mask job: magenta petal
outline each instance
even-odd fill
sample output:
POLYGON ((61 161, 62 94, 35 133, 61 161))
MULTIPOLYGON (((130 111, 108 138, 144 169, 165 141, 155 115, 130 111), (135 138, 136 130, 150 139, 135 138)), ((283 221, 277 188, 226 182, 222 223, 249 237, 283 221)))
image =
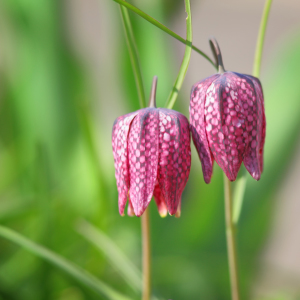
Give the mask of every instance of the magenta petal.
POLYGON ((265 141, 266 129, 266 122, 264 104, 264 100, 262 87, 259 79, 255 77, 248 75, 247 75, 252 81, 255 87, 255 88, 257 94, 258 104, 258 110, 259 114, 262 114, 262 119, 261 134, 261 138, 259 152, 260 171, 263 172, 263 150, 265 141))
POLYGON ((262 159, 260 152, 262 140, 263 124, 263 114, 264 116, 263 107, 263 101, 262 90, 260 85, 256 78, 249 76, 244 76, 248 79, 253 87, 254 85, 254 92, 249 101, 249 107, 247 116, 246 127, 248 135, 248 144, 245 152, 244 163, 246 168, 250 174, 254 179, 259 180, 261 175, 261 171, 262 159))
POLYGON ((207 90, 214 80, 218 78, 221 75, 217 74, 207 78, 202 81, 195 84, 192 89, 190 99, 190 105, 189 109, 190 113, 190 125, 193 141, 198 153, 202 166, 203 174, 205 182, 209 183, 211 179, 213 168, 213 158, 210 151, 206 133, 205 130, 205 118, 204 113, 206 93, 207 90))
POLYGON ((263 113, 262 134, 260 146, 259 152, 260 166, 261 172, 263 172, 264 165, 263 158, 264 145, 265 141, 266 131, 266 120, 265 113, 263 113))
POLYGON ((113 126, 112 135, 112 143, 114 160, 115 168, 115 176, 116 178, 119 197, 118 199, 119 207, 119 213, 124 216, 124 211, 127 200, 129 185, 128 158, 127 141, 130 126, 132 121, 137 114, 137 111, 120 117, 116 119, 113 126))
POLYGON ((129 192, 132 205, 136 216, 141 216, 147 207, 152 197, 157 176, 158 156, 158 140, 159 130, 158 126, 159 120, 158 110, 154 108, 141 109, 133 121, 130 130, 128 138, 129 168, 130 184, 130 188, 129 192))
POLYGON ((189 123, 185 116, 177 112, 166 109, 159 109, 159 155, 158 178, 159 185, 164 199, 167 205, 170 216, 176 213, 179 203, 181 200, 181 196, 187 182, 189 175, 191 163, 191 159, 189 123))
POLYGON ((205 112, 206 130, 210 147, 214 157, 219 166, 222 168, 229 180, 234 181, 236 178, 242 162, 245 149, 246 146, 244 134, 246 130, 244 110, 243 106, 245 99, 239 96, 241 93, 241 89, 240 84, 241 78, 230 72, 226 72, 216 79, 207 91, 205 107, 205 112))
POLYGON ((157 181, 155 186, 153 196, 157 206, 158 210, 159 213, 161 217, 166 217, 168 212, 168 209, 165 201, 161 192, 161 190, 158 181, 157 181))
POLYGON ((131 217, 135 216, 133 207, 131 203, 130 198, 129 201, 127 209, 127 215, 131 217))

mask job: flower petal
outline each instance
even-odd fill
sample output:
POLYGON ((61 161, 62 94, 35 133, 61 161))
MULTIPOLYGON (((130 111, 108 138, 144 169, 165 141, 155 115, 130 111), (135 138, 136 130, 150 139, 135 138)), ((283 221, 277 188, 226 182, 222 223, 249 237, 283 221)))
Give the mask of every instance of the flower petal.
POLYGON ((181 199, 178 205, 176 213, 175 212, 175 217, 178 218, 181 216, 181 199))
POLYGON ((137 111, 120 117, 116 119, 113 126, 112 135, 112 143, 114 160, 115 168, 115 175, 117 183, 118 193, 119 213, 124 216, 124 211, 127 200, 127 198, 129 187, 128 157, 127 141, 129 129, 133 119, 137 115, 137 111))
POLYGON ((170 214, 171 215, 175 214, 181 200, 181 196, 187 182, 189 175, 191 163, 190 136, 188 119, 185 116, 175 111, 167 109, 159 109, 159 155, 158 180, 161 192, 166 203, 170 214))
POLYGON ((158 211, 161 217, 166 217, 168 212, 168 209, 165 201, 161 192, 161 190, 158 182, 157 180, 154 190, 154 194, 153 192, 154 199, 158 208, 158 211))
POLYGON ((141 216, 147 207, 152 197, 157 176, 158 156, 158 140, 159 130, 158 125, 159 121, 158 110, 154 108, 147 108, 139 111, 138 115, 134 119, 131 126, 128 138, 129 166, 130 186, 129 192, 132 205, 136 216, 141 216))
POLYGON ((261 175, 260 151, 260 147, 262 135, 263 114, 262 107, 260 91, 257 90, 258 85, 256 80, 254 80, 252 76, 244 75, 235 73, 242 79, 241 86, 244 91, 252 91, 247 94, 247 100, 248 108, 245 112, 246 119, 245 123, 246 125, 247 141, 247 145, 245 150, 244 159, 244 164, 246 168, 250 174, 255 180, 259 180, 261 175))
POLYGON ((127 209, 127 215, 131 217, 135 216, 133 207, 131 203, 130 198, 129 201, 127 209))
POLYGON ((207 90, 214 80, 218 78, 221 75, 216 74, 201 81, 195 84, 192 89, 190 99, 190 105, 189 109, 190 113, 190 125, 193 141, 198 153, 202 166, 203 174, 205 182, 209 183, 211 179, 213 168, 213 157, 210 151, 206 133, 205 130, 205 120, 204 113, 206 93, 207 90))
POLYGON ((255 87, 256 92, 258 97, 258 102, 260 102, 258 105, 258 110, 259 108, 261 109, 262 117, 261 136, 260 146, 259 150, 259 154, 260 168, 261 172, 263 172, 263 150, 265 141, 266 129, 266 121, 264 105, 264 99, 262 87, 259 79, 255 77, 248 75, 247 75, 252 81, 255 87))
POLYGON ((241 74, 229 72, 225 72, 213 83, 207 91, 205 109, 206 130, 211 150, 216 161, 223 170, 228 178, 233 182, 236 178, 248 146, 254 135, 256 138, 257 130, 254 126, 256 118, 255 107, 255 99, 256 95, 254 87, 251 81, 245 76, 241 74))

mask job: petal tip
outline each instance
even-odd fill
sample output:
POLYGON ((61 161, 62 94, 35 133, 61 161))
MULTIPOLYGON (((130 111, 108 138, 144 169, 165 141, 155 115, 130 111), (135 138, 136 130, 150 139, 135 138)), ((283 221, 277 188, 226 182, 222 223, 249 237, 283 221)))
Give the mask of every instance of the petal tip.
POLYGON ((130 217, 134 217, 135 215, 133 208, 130 202, 127 209, 127 215, 130 217))
POLYGON ((180 205, 179 205, 175 214, 175 217, 178 218, 181 216, 181 209, 180 205))
POLYGON ((251 174, 250 172, 250 174, 253 178, 254 179, 257 181, 259 181, 261 177, 261 174, 257 173, 253 173, 251 174))
POLYGON ((211 176, 204 176, 204 180, 206 184, 209 184, 211 181, 211 176))
POLYGON ((160 217, 164 218, 166 217, 168 212, 167 207, 165 204, 164 205, 160 205, 159 209, 158 210, 160 217))

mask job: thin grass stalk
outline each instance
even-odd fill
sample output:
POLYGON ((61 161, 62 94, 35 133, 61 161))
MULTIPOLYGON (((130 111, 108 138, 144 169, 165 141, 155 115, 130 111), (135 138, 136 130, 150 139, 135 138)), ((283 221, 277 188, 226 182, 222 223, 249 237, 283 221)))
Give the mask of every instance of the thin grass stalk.
MULTIPOLYGON (((183 38, 155 19, 139 9, 131 4, 123 0, 112 0, 127 8, 135 13, 144 19, 163 31, 179 41, 184 44, 187 45, 189 44, 189 41, 183 38)), ((191 48, 206 59, 208 61, 216 68, 216 66, 212 59, 206 54, 194 45, 191 45, 191 48)))
POLYGON ((191 45, 192 47, 192 19, 191 14, 190 1, 189 0, 185 0, 185 9, 187 14, 186 21, 186 41, 187 41, 184 55, 182 63, 172 90, 168 98, 166 105, 167 108, 172 109, 177 99, 178 95, 179 92, 181 88, 187 72, 190 60, 192 50, 191 45))

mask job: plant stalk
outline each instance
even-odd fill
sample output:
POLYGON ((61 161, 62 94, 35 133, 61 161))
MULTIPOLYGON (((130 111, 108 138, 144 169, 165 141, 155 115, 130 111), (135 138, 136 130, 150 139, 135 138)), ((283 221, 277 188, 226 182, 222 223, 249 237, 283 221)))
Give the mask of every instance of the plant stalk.
POLYGON ((134 36, 131 21, 128 12, 127 8, 121 5, 120 4, 120 9, 124 28, 126 41, 130 57, 130 59, 133 70, 138 96, 141 109, 142 108, 146 107, 145 95, 144 90, 142 75, 141 69, 140 65, 138 52, 134 36))
POLYGON ((229 180, 224 173, 224 188, 225 210, 226 234, 229 269, 231 289, 232 300, 239 300, 239 288, 238 271, 237 254, 235 236, 236 231, 235 230, 235 225, 233 221, 232 205, 232 201, 231 184, 229 180))
POLYGON ((149 217, 149 213, 148 208, 147 208, 141 217, 142 240, 142 263, 143 283, 142 300, 150 300, 151 292, 151 255, 150 234, 149 217))
MULTIPOLYGON (((188 45, 190 45, 190 41, 186 40, 155 19, 131 4, 123 0, 112 0, 127 8, 138 15, 168 34, 182 43, 188 45)), ((191 48, 206 59, 208 61, 216 68, 216 66, 210 57, 202 51, 195 46, 191 44, 191 48)))
POLYGON ((184 55, 183 60, 174 85, 172 90, 169 96, 167 101, 166 106, 168 109, 172 109, 177 99, 180 90, 184 81, 188 68, 191 56, 192 48, 192 26, 191 11, 190 2, 189 0, 185 0, 185 9, 187 14, 186 23, 186 41, 187 41, 184 55))
POLYGON ((265 37, 266 29, 268 21, 269 14, 272 2, 272 0, 266 0, 262 17, 260 25, 259 32, 257 40, 256 47, 254 62, 253 69, 253 76, 258 77, 260 76, 261 61, 265 37))

